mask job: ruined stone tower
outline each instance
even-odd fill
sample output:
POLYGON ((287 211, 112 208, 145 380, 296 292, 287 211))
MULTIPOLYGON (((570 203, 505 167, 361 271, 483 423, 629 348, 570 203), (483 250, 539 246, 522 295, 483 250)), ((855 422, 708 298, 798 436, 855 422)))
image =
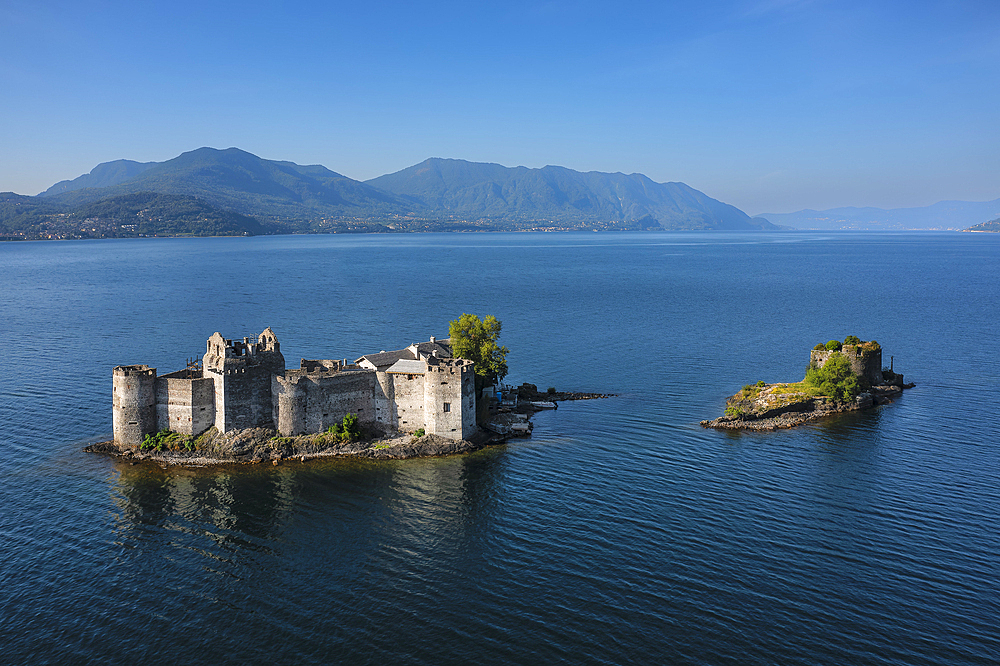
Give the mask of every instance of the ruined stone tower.
POLYGON ((145 365, 116 366, 113 370, 113 425, 115 441, 124 446, 138 446, 142 443, 144 436, 157 430, 156 389, 156 369, 145 365))
MULTIPOLYGON (((863 343, 859 345, 844 344, 839 353, 848 359, 853 373, 868 380, 873 385, 882 385, 882 350, 877 344, 863 343)), ((838 352, 813 349, 810 354, 810 362, 821 368, 833 354, 838 352)))
POLYGON ((285 373, 285 361, 274 333, 269 326, 258 337, 255 343, 248 338, 238 341, 224 339, 218 331, 208 339, 206 353, 203 358, 203 376, 215 380, 215 426, 221 432, 262 426, 273 427, 272 376, 285 373))

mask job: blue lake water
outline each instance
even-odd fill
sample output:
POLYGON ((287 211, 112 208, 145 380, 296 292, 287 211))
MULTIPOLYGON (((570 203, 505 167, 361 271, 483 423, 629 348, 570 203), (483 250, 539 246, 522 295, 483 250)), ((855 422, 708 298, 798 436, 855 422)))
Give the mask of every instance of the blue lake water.
POLYGON ((988 664, 1000 663, 1000 410, 1000 235, 947 233, 443 234, 0 243, 0 661, 7 663, 301 663, 988 664), (568 403, 535 417, 534 437, 464 456, 391 462, 329 460, 268 466, 168 469, 82 453, 84 444, 111 436, 111 367, 146 362, 164 374, 203 354, 208 336, 248 337, 273 326, 289 366, 300 358, 350 358, 447 334, 447 322, 464 311, 501 318, 512 383, 620 394, 608 400, 568 403), (698 421, 720 415, 726 397, 747 382, 801 379, 812 345, 851 334, 878 342, 915 387, 893 405, 774 433, 734 434, 701 429, 698 421))

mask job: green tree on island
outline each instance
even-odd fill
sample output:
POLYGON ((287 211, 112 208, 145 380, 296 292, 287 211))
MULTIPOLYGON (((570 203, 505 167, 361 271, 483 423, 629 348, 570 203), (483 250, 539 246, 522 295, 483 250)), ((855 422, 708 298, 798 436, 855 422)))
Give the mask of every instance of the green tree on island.
POLYGON ((853 401, 856 397, 866 386, 867 382, 863 382, 853 371, 849 359, 838 351, 830 355, 830 356, 824 365, 820 368, 812 364, 806 370, 805 383, 816 388, 823 393, 843 402, 853 401))
POLYGON ((470 314, 462 314, 460 318, 449 322, 449 335, 454 356, 473 361, 475 366, 477 394, 485 384, 500 381, 507 375, 508 369, 506 358, 509 348, 496 344, 503 324, 495 317, 489 314, 481 320, 478 316, 470 314))

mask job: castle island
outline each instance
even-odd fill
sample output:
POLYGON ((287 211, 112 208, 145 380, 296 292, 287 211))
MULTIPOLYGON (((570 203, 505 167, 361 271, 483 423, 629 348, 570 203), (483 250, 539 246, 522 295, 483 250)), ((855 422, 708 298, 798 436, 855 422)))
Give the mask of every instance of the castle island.
MULTIPOLYGON (((200 452, 210 459, 275 459, 339 447, 337 453, 364 453, 357 440, 395 434, 411 444, 414 434, 423 440, 424 449, 380 457, 406 457, 472 450, 485 440, 477 425, 474 362, 453 356, 449 340, 430 339, 399 350, 368 354, 350 363, 343 360, 301 360, 299 368, 287 369, 276 334, 268 327, 255 339, 230 340, 217 332, 209 338, 202 361, 190 362, 185 369, 158 376, 156 369, 145 365, 124 365, 113 368, 113 441, 90 449, 128 455, 149 449, 200 452)), ((379 450, 393 448, 387 442, 379 450)))
POLYGON ((903 375, 894 372, 892 358, 887 368, 882 365, 882 348, 877 341, 863 341, 855 336, 847 336, 843 342, 834 340, 816 345, 811 352, 805 378, 802 382, 769 384, 762 381, 746 385, 727 400, 725 415, 713 420, 700 422, 703 427, 730 430, 773 430, 791 427, 833 414, 864 409, 891 402, 906 389, 915 385, 903 383, 903 375))

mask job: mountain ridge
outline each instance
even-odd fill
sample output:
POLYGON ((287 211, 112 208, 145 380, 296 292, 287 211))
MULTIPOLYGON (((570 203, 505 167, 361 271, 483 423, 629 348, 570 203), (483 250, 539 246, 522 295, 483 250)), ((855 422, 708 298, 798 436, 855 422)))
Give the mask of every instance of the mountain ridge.
POLYGON ((77 207, 110 197, 147 192, 193 196, 213 206, 245 215, 276 220, 311 220, 311 231, 321 231, 328 217, 376 220, 423 219, 522 228, 534 224, 545 227, 640 229, 644 228, 761 230, 776 228, 763 219, 753 220, 742 211, 681 183, 656 183, 642 174, 579 172, 554 164, 538 169, 433 157, 406 169, 363 182, 351 179, 320 165, 300 165, 287 161, 267 160, 237 148, 219 149, 202 147, 163 162, 142 163, 124 160, 100 164, 89 174, 56 184, 38 196, 67 207, 77 207))
POLYGON ((41 197, 52 196, 66 192, 87 188, 101 188, 116 185, 137 175, 146 169, 156 166, 158 162, 149 162, 143 163, 125 159, 121 159, 99 164, 88 173, 71 180, 63 180, 53 185, 37 196, 41 197))
MULTIPOLYGON (((258 218, 271 233, 288 232, 523 229, 814 230, 853 230, 962 229, 1000 215, 1000 199, 986 202, 944 201, 927 206, 892 209, 854 207, 762 214, 752 217, 681 182, 658 183, 639 173, 579 171, 556 165, 534 168, 434 157, 409 167, 364 181, 355 180, 320 165, 301 165, 288 161, 263 159, 239 148, 216 149, 204 146, 163 162, 140 162, 124 159, 102 163, 75 179, 60 181, 30 200, 8 203, 0 213, 0 222, 60 212, 69 213, 101 200, 139 194, 159 194, 192 197, 215 209, 258 218)), ((174 200, 189 213, 191 203, 174 200)))
POLYGON ((656 222, 665 229, 761 229, 746 214, 735 207, 716 200, 682 183, 657 183, 642 174, 609 173, 596 171, 580 172, 552 164, 541 168, 513 167, 448 158, 429 158, 423 162, 364 182, 370 185, 453 215, 505 219, 566 219, 613 220, 623 222, 656 222))
POLYGON ((147 192, 193 196, 213 205, 242 214, 275 218, 290 217, 297 218, 320 217, 327 215, 350 215, 362 210, 371 215, 394 213, 405 207, 406 203, 320 165, 298 165, 292 162, 265 160, 238 148, 218 149, 203 147, 159 163, 128 179, 104 188, 82 188, 46 197, 70 205, 79 205, 110 196, 147 192))

